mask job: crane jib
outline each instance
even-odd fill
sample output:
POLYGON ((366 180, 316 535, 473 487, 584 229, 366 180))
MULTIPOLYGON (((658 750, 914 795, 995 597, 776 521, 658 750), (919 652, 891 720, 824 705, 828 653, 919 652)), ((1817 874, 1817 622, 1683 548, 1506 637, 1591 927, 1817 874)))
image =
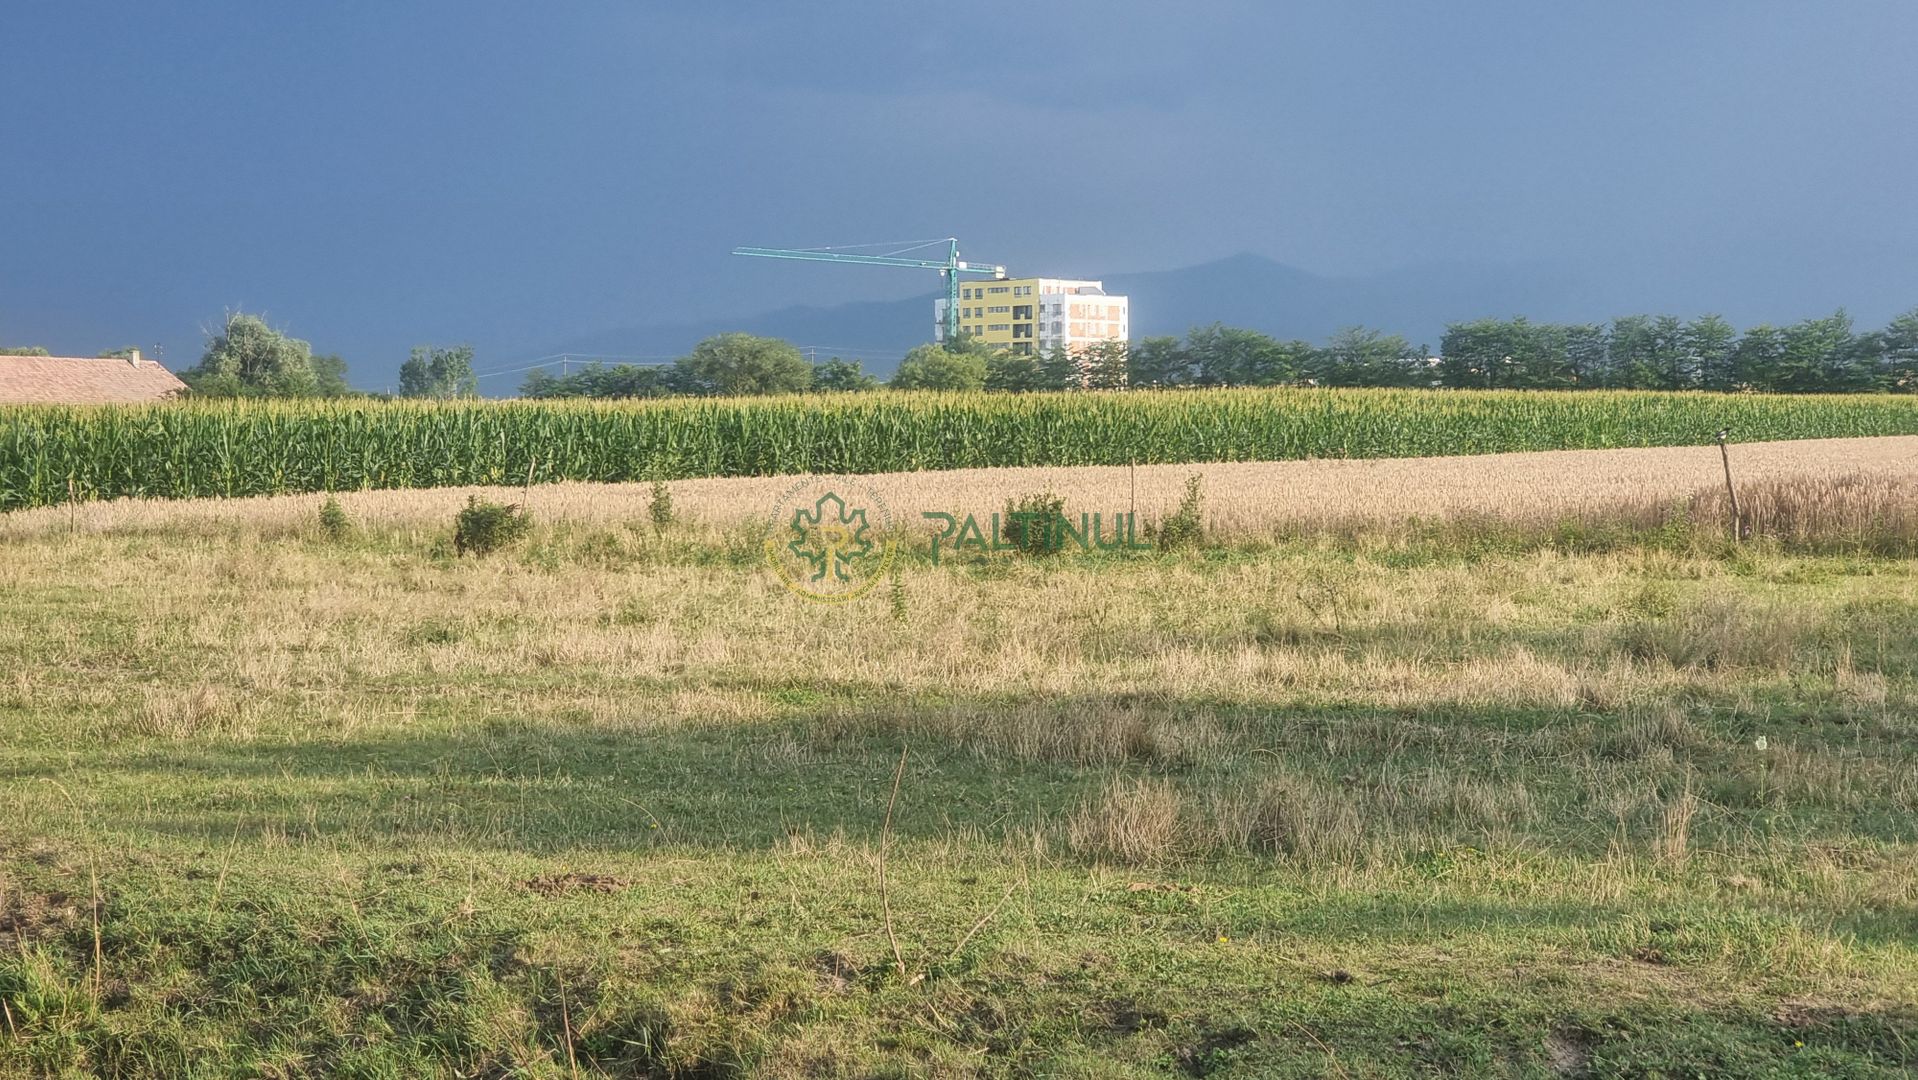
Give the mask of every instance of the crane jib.
POLYGON ((941 242, 947 245, 946 259, 934 260, 902 258, 897 255, 862 255, 827 249, 787 249, 752 247, 739 247, 732 250, 735 255, 809 261, 938 270, 946 282, 947 300, 944 321, 947 341, 957 337, 959 322, 959 290, 958 279, 960 274, 975 274, 1001 280, 1007 276, 1005 267, 994 265, 976 265, 960 260, 957 238, 948 238, 941 242))

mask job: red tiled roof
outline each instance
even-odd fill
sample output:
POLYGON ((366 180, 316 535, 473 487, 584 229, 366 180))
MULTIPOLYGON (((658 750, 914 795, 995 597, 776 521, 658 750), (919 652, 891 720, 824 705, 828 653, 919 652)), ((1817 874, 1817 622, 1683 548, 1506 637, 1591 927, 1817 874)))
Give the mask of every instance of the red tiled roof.
POLYGON ((186 388, 170 370, 153 360, 139 360, 0 355, 0 404, 81 404, 154 401, 166 398, 186 388))

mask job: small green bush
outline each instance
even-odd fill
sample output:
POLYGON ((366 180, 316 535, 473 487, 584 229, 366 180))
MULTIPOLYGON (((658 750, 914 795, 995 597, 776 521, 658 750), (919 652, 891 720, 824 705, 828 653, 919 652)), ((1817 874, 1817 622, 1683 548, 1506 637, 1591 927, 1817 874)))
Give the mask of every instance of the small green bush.
POLYGON ((476 555, 484 555, 509 546, 523 539, 530 529, 531 516, 517 504, 504 505, 469 496, 467 504, 456 517, 454 539, 455 554, 462 556, 470 551, 476 555))
POLYGON ((338 542, 345 539, 351 535, 353 527, 350 519, 340 505, 336 497, 329 496, 320 509, 318 515, 318 522, 322 535, 329 540, 338 542))
POLYGON ((890 576, 889 589, 890 606, 892 618, 898 622, 906 622, 909 616, 907 590, 896 568, 890 576))
POLYGON ((1201 474, 1191 474, 1186 482, 1185 493, 1177 509, 1160 522, 1157 537, 1160 548, 1164 550, 1197 545, 1203 538, 1202 512, 1203 500, 1201 474))
POLYGON ((651 486, 651 499, 649 505, 649 515, 656 535, 662 535, 675 520, 675 516, 671 493, 668 486, 663 480, 655 479, 651 486))
POLYGON ((1015 500, 1008 500, 1002 519, 1001 532, 1005 541, 1024 554, 1039 555, 1056 553, 1064 544, 1063 516, 1064 498, 1049 492, 1027 495, 1015 500))

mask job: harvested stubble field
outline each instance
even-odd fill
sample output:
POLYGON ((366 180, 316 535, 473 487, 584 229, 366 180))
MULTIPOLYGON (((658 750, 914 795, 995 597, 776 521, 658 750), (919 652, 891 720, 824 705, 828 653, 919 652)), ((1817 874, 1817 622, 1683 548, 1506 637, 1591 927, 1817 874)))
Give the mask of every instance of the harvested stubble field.
MULTIPOLYGON (((1236 540, 1453 522, 1533 530, 1580 522, 1652 525, 1696 501, 1707 518, 1724 514, 1722 464, 1717 446, 1555 451, 1436 458, 981 469, 880 474, 843 479, 848 498, 883 500, 901 525, 918 525, 923 510, 989 515, 1022 494, 1052 491, 1073 511, 1123 512, 1134 508, 1148 521, 1177 505, 1189 476, 1203 476, 1208 526, 1216 536, 1236 540)), ((1918 436, 1745 443, 1732 447, 1736 473, 1753 514, 1766 513, 1765 493, 1797 486, 1816 490, 1847 481, 1863 486, 1893 516, 1918 487, 1918 436)), ((309 531, 324 495, 289 495, 237 499, 119 500, 42 508, 0 516, 0 540, 55 532, 232 531, 287 535, 309 531)), ((644 520, 653 494, 651 485, 559 483, 534 487, 470 487, 340 493, 337 498, 352 517, 378 529, 440 530, 470 495, 525 504, 543 519, 589 526, 644 520)), ((803 476, 692 479, 670 484, 673 506, 689 523, 716 531, 760 523, 803 476)))
MULTIPOLYGON (((1634 536, 1635 508, 1712 487, 1717 450, 1288 467, 1285 491, 1310 493, 1289 517, 1261 467, 1207 468, 1208 520, 1244 514, 1230 542, 1163 554, 905 560, 896 586, 847 607, 806 604, 780 588, 727 523, 759 514, 773 485, 674 483, 683 522, 654 532, 645 489, 536 488, 534 534, 516 551, 454 559, 444 545, 456 492, 344 495, 352 535, 327 538, 311 497, 184 505, 104 504, 0 517, 0 771, 0 1074, 355 1076, 1908 1076, 1918 1053, 1918 578, 1912 562, 1847 534, 1911 522, 1911 441, 1735 448, 1737 464, 1802 532, 1735 546, 1699 532, 1634 536), (1507 544, 1473 543, 1504 500, 1521 524, 1623 506, 1628 528, 1601 551, 1520 530, 1507 544), (1302 522, 1392 530, 1392 485, 1450 507, 1460 528, 1412 544, 1345 533, 1294 539, 1302 522)), ((902 505, 1000 503, 1035 486, 1115 499, 1122 471, 881 478, 902 505)), ((1171 504, 1188 468, 1139 473, 1141 510, 1171 504)))

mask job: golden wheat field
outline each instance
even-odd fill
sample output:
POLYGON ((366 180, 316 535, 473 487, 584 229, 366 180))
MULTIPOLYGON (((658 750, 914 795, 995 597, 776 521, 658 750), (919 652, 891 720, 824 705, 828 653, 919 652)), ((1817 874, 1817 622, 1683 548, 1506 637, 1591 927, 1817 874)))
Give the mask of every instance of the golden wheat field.
MULTIPOLYGON (((1717 446, 1559 451, 1434 458, 1287 461, 1126 467, 1005 468, 883 474, 846 479, 847 493, 882 499, 901 524, 912 524, 926 510, 986 515, 1024 494, 1050 491, 1075 510, 1136 511, 1148 521, 1175 506, 1189 476, 1203 476, 1206 528, 1217 536, 1255 537, 1288 531, 1466 519, 1531 524, 1612 516, 1642 520, 1694 499, 1715 500, 1722 496, 1723 468, 1717 446)), ((97 533, 243 528, 269 534, 308 528, 324 494, 229 499, 125 500, 20 511, 0 517, 0 539, 66 531, 97 533)), ((1800 485, 1819 492, 1839 482, 1868 484, 1874 500, 1905 502, 1918 490, 1918 436, 1759 442, 1732 447, 1734 476, 1755 503, 1782 486, 1800 485)), ((652 493, 649 485, 568 483, 527 488, 483 487, 348 492, 337 496, 351 517, 372 527, 440 527, 470 495, 526 503, 539 519, 593 524, 644 519, 652 493)), ((723 528, 765 517, 802 476, 681 480, 669 485, 675 512, 690 523, 723 528)))

